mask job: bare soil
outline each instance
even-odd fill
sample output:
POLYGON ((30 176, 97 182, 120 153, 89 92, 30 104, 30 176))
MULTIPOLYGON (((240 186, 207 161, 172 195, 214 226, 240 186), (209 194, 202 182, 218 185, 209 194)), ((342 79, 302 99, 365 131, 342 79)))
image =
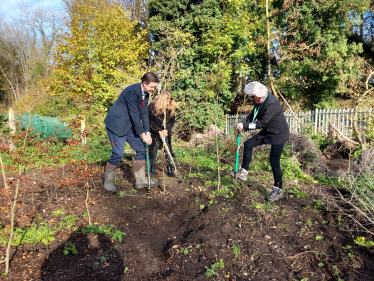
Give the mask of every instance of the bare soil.
MULTIPOLYGON (((180 182, 176 179, 165 177, 158 171, 159 186, 147 196, 145 191, 131 192, 133 179, 127 159, 117 173, 120 180, 117 186, 121 194, 105 194, 102 189, 103 166, 99 163, 91 166, 86 170, 81 164, 40 171, 36 170, 28 171, 21 176, 21 191, 18 201, 17 226, 30 226, 38 216, 52 223, 57 220, 51 213, 59 209, 66 210, 65 215, 74 213, 79 217, 78 226, 88 226, 88 218, 84 216, 86 195, 85 186, 90 185, 89 206, 92 221, 96 226, 114 224, 116 228, 127 233, 121 243, 104 234, 85 234, 71 230, 61 231, 47 247, 42 243, 12 247, 12 256, 9 275, 0 277, 1 280, 181 280, 336 280, 374 280, 374 250, 360 247, 352 243, 352 233, 343 232, 334 224, 330 213, 320 213, 314 207, 314 199, 318 198, 318 192, 335 192, 328 187, 314 186, 310 183, 300 183, 300 188, 307 191, 307 198, 298 198, 287 195, 270 210, 262 210, 268 194, 268 187, 255 183, 240 183, 238 192, 231 198, 216 197, 212 199, 206 195, 218 187, 206 185, 204 179, 186 178, 180 182), (79 253, 64 255, 64 247, 68 241, 74 243, 79 253), (225 266, 214 268, 213 264, 221 260, 225 266), (213 276, 206 275, 207 269, 214 270, 213 276), (347 244, 353 247, 343 249, 347 244)), ((0 207, 0 221, 7 227, 10 223, 10 208, 16 183, 8 189, 1 188, 0 207)), ((0 245, 0 257, 5 255, 6 245, 0 245)), ((1 273, 5 271, 5 262, 0 264, 1 273)), ((16 178, 15 174, 7 176, 16 178)))

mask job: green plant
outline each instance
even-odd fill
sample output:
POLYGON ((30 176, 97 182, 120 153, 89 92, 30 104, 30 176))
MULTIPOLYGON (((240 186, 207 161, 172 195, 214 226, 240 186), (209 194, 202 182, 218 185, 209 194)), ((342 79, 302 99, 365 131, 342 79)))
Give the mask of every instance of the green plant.
POLYGON ((122 243, 122 236, 125 235, 126 235, 126 233, 116 229, 112 234, 112 235, 111 239, 113 240, 118 239, 120 243, 121 241, 122 243))
POLYGON ((108 260, 108 258, 104 256, 100 256, 100 263, 102 264, 108 260))
POLYGON ((77 251, 75 244, 69 241, 65 244, 64 251, 64 255, 68 255, 70 253, 76 254, 78 253, 78 249, 77 251))
POLYGON ((187 248, 181 247, 180 250, 184 255, 187 255, 190 251, 191 253, 192 249, 189 249, 186 247, 187 248))
POLYGON ((339 271, 336 265, 334 265, 333 264, 332 269, 334 272, 333 274, 337 276, 337 274, 338 276, 340 272, 339 271))
POLYGON ((323 201, 319 200, 313 200, 314 204, 314 208, 319 212, 323 213, 325 210, 325 205, 323 201))
POLYGON ((356 237, 358 238, 354 239, 354 243, 360 246, 362 246, 368 248, 372 247, 374 244, 374 242, 372 241, 366 241, 365 237, 356 237))
POLYGON ((288 193, 293 194, 294 194, 298 197, 296 198, 306 198, 307 196, 307 192, 305 191, 300 191, 295 188, 292 190, 288 190, 288 193))
POLYGON ((66 212, 62 209, 59 209, 55 211, 52 213, 52 216, 57 217, 64 214, 66 212))
POLYGON ((327 176, 323 174, 319 174, 314 177, 315 180, 317 181, 321 184, 329 186, 341 186, 343 185, 343 181, 340 180, 340 178, 331 176, 327 176))
POLYGON ((326 139, 325 137, 321 135, 314 134, 310 136, 312 140, 318 148, 322 151, 329 145, 333 143, 334 141, 330 139, 326 139))
POLYGON ((318 240, 322 240, 323 238, 323 236, 318 235, 317 234, 315 239, 318 240))
MULTIPOLYGON (((297 160, 295 157, 292 157, 291 152, 292 148, 291 145, 286 145, 288 146, 285 146, 282 154, 280 164, 282 169, 283 175, 286 178, 304 178, 304 174, 300 167, 301 165, 297 160)), ((268 168, 269 172, 271 170, 271 166, 269 164, 268 168)))
MULTIPOLYGON (((35 224, 29 227, 15 228, 14 233, 14 238, 12 242, 12 246, 17 246, 26 243, 34 244, 35 245, 40 242, 44 243, 46 245, 55 240, 54 235, 58 232, 63 230, 68 229, 75 224, 76 220, 78 219, 76 215, 70 215, 65 217, 56 225, 51 225, 43 221, 42 223, 43 217, 38 217, 35 224)), ((8 237, 9 229, 0 229, 0 243, 6 244, 8 241, 8 237)))
POLYGON ((119 230, 115 229, 115 225, 103 226, 99 226, 97 227, 91 224, 86 227, 76 229, 76 231, 79 231, 83 233, 87 233, 106 234, 111 235, 111 239, 113 240, 118 239, 120 243, 121 241, 122 243, 122 236, 125 235, 126 235, 126 233, 119 230))
POLYGON ((352 264, 352 267, 355 268, 359 268, 360 266, 360 264, 356 263, 352 264))
POLYGON ((205 267, 207 270, 205 274, 209 276, 214 275, 218 275, 215 271, 216 268, 224 268, 224 263, 222 259, 221 258, 219 262, 215 262, 211 267, 212 268, 205 267))
POLYGON ((232 245, 231 248, 234 254, 235 254, 235 258, 237 258, 239 255, 241 250, 239 246, 235 245, 232 245))
POLYGON ((208 205, 209 207, 214 205, 218 203, 218 201, 214 200, 209 200, 208 204, 209 203, 208 205))

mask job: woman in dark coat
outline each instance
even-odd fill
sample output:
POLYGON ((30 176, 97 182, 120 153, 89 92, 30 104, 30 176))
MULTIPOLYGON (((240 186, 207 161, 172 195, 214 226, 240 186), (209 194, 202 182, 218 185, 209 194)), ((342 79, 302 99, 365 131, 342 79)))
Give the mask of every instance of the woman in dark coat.
MULTIPOLYGON (((164 135, 165 142, 167 143, 170 152, 174 157, 172 150, 171 144, 172 130, 175 123, 175 110, 177 106, 171 93, 169 92, 163 92, 152 101, 149 105, 149 118, 151 135, 152 139, 152 143, 149 148, 150 162, 150 173, 155 175, 155 167, 158 149, 163 146, 162 135, 164 135)), ((167 167, 168 175, 172 177, 174 176, 172 172, 171 160, 165 150, 165 156, 168 162, 167 167)))
MULTIPOLYGON (((280 165, 280 159, 285 143, 289 138, 289 130, 287 122, 278 100, 268 91, 267 87, 259 82, 251 82, 244 88, 244 93, 248 95, 253 102, 254 107, 251 113, 239 123, 236 125, 240 133, 243 130, 250 130, 263 129, 257 134, 244 142, 244 149, 243 162, 237 174, 238 178, 244 181, 247 180, 248 171, 252 156, 252 151, 254 147, 264 144, 271 144, 270 159, 270 164, 272 168, 274 179, 274 186, 269 198, 270 201, 275 201, 283 198, 282 187, 282 171, 280 165)), ((231 172, 232 177, 236 175, 231 172)))

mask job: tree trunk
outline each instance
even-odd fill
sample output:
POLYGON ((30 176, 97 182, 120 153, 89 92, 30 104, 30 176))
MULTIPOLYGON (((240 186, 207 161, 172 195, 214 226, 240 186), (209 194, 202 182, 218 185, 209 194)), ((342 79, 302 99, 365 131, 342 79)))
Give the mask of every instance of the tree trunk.
POLYGON ((270 0, 265 0, 266 16, 267 35, 267 77, 270 84, 271 89, 274 96, 278 98, 278 96, 272 80, 271 65, 271 61, 270 40, 270 25, 268 9, 268 1, 270 0))
POLYGON ((367 150, 366 149, 366 146, 362 138, 361 132, 359 130, 357 125, 358 117, 358 105, 357 103, 354 109, 356 111, 354 112, 353 125, 354 131, 361 146, 363 151, 367 150))

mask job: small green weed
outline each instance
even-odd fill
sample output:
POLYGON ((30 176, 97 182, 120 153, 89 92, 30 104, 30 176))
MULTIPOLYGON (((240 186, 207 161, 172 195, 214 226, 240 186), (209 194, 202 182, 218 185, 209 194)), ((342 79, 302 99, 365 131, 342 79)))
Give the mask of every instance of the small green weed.
POLYGON ((211 268, 206 267, 207 270, 205 274, 209 276, 214 275, 218 275, 215 271, 216 268, 224 268, 224 263, 222 259, 219 260, 221 261, 214 263, 211 267, 211 268))
POLYGON ((323 236, 318 235, 317 234, 315 239, 318 240, 322 240, 323 238, 323 236))
POLYGON ((91 224, 86 227, 76 229, 76 231, 79 231, 83 233, 87 233, 106 234, 111 235, 111 239, 113 240, 118 239, 120 243, 121 241, 122 243, 122 237, 127 234, 126 233, 119 230, 115 229, 115 225, 103 226, 99 226, 97 227, 91 224))
POLYGON ((78 253, 78 249, 77 251, 75 244, 69 241, 65 244, 64 251, 64 255, 68 255, 70 253, 76 254, 78 253))
POLYGON ((307 196, 307 192, 305 191, 299 191, 298 189, 294 188, 293 190, 289 190, 288 193, 293 194, 294 194, 298 197, 296 198, 306 198, 307 196))
POLYGON ((188 247, 183 248, 185 247, 181 247, 180 250, 184 255, 189 255, 187 254, 193 250, 191 249, 186 248, 188 247))
POLYGON ((356 257, 351 253, 347 253, 347 257, 352 258, 356 257))
POLYGON ((100 256, 100 263, 103 264, 104 264, 104 261, 105 263, 108 259, 108 258, 104 256, 100 256))
POLYGON ((57 209, 59 210, 54 211, 52 215, 52 216, 57 217, 64 214, 66 212, 62 209, 57 209))
POLYGON ((235 254, 235 258, 237 258, 239 255, 241 250, 239 246, 235 245, 232 245, 231 248, 234 254, 235 254))
POLYGON ((319 200, 313 200, 314 203, 314 207, 318 212, 323 213, 325 210, 325 205, 323 201, 319 200))

